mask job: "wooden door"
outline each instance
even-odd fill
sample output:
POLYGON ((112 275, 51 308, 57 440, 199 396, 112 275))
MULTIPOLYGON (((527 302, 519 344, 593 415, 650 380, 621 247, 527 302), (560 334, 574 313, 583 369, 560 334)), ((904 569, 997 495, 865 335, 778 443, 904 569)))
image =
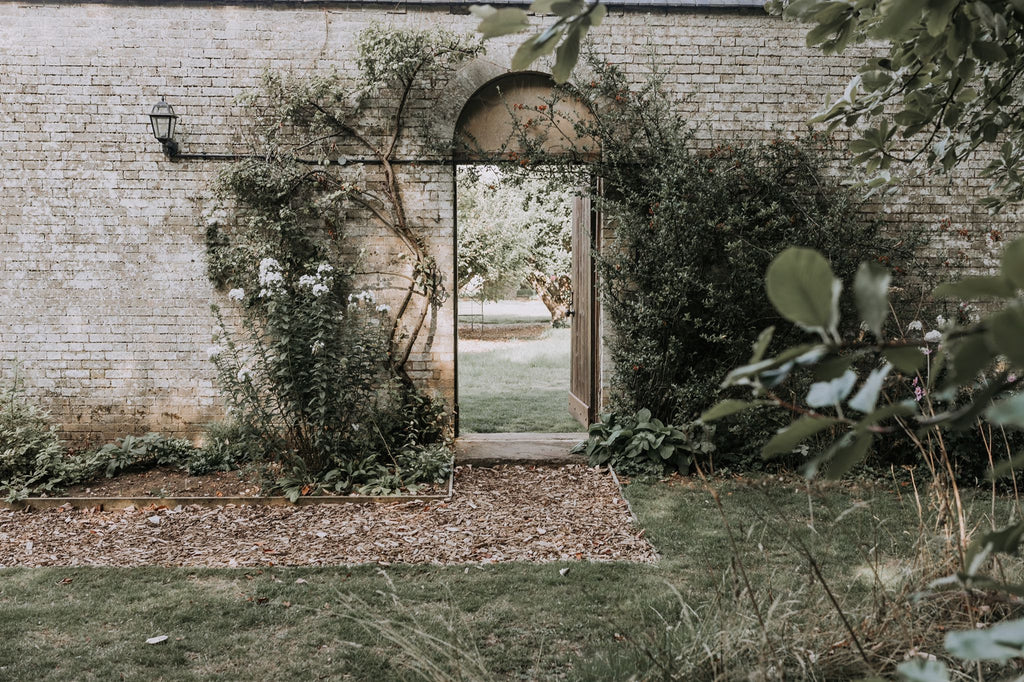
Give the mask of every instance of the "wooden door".
POLYGON ((597 245, 599 221, 590 197, 577 197, 574 201, 572 221, 572 304, 570 308, 571 334, 571 358, 569 404, 569 413, 585 427, 597 420, 599 380, 598 373, 598 299, 595 295, 595 276, 592 249, 597 245))

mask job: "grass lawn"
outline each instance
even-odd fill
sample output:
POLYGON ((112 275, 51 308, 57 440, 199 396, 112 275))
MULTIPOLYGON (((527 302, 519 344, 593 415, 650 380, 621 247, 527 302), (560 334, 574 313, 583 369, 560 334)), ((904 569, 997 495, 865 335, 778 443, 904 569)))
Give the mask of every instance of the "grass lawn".
POLYGON ((570 329, 550 329, 539 339, 509 341, 459 341, 459 389, 460 433, 520 432, 573 432, 584 430, 568 413, 568 397, 570 354, 570 329))
MULTIPOLYGON (((771 679, 746 676, 750 670, 786 669, 786 679, 850 680, 870 671, 859 659, 797 540, 804 543, 871 654, 875 672, 888 674, 910 645, 911 629, 917 649, 941 655, 941 632, 928 623, 948 626, 943 601, 912 602, 907 596, 927 574, 918 562, 942 540, 926 520, 922 537, 913 497, 886 490, 847 488, 808 495, 801 482, 771 480, 768 485, 728 483, 718 485, 739 550, 735 557, 712 498, 697 485, 632 485, 626 490, 648 536, 665 558, 657 564, 515 564, 447 567, 413 566, 288 569, 242 570, 57 568, 0 570, 0 680, 199 680, 420 679, 408 670, 427 659, 448 670, 461 667, 463 677, 436 675, 425 679, 625 679, 637 671, 642 679, 771 679), (752 586, 769 638, 761 634, 740 567, 752 586), (167 634, 168 643, 149 647, 145 638, 167 634), (673 668, 676 678, 656 674, 662 664, 673 668)), ((972 516, 983 525, 989 499, 979 495, 972 516)), ((1017 566, 1004 563, 1012 579, 1017 566)))

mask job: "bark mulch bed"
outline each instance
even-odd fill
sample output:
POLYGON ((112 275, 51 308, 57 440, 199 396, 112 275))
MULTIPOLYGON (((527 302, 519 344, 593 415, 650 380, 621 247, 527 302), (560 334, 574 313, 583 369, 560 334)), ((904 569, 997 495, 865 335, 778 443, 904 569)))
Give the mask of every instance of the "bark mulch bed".
POLYGON ((40 511, 0 510, 0 566, 200 566, 219 567, 279 565, 302 566, 409 563, 441 564, 571 560, 652 562, 657 556, 636 525, 615 481, 609 474, 579 465, 556 468, 509 466, 489 468, 458 467, 454 495, 450 500, 292 507, 223 506, 131 509, 106 512, 57 508, 40 511))

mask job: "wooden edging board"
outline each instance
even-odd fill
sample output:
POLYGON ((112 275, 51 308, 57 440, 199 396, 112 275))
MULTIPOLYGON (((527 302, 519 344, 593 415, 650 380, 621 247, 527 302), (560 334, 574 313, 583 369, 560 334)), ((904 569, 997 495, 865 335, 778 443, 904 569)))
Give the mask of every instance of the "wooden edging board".
POLYGON ((0 504, 9 509, 28 510, 52 509, 68 506, 75 509, 95 509, 101 511, 117 510, 126 508, 169 507, 193 505, 210 508, 231 505, 241 505, 275 507, 350 504, 381 504, 420 501, 450 500, 453 494, 454 465, 447 481, 447 493, 438 494, 377 496, 355 495, 318 496, 300 497, 295 503, 282 496, 259 497, 255 496, 215 497, 208 496, 154 497, 31 497, 11 502, 3 500, 0 504))

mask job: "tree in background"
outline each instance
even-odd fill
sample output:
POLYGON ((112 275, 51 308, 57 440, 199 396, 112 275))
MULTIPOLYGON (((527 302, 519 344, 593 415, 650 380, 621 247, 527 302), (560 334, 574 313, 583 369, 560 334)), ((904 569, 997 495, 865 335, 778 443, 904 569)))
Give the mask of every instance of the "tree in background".
POLYGON ((500 300, 525 283, 534 289, 551 314, 553 326, 564 326, 571 297, 571 210, 569 194, 541 180, 520 178, 506 179, 493 172, 460 171, 458 182, 458 285, 460 293, 477 295, 487 300, 500 300))

